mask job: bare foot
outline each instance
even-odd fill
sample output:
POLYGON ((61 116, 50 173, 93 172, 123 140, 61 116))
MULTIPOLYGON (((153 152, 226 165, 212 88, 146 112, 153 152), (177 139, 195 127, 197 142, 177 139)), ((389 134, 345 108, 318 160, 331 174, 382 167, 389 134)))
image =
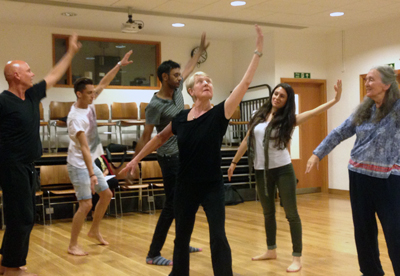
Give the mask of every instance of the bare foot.
POLYGON ((69 254, 77 256, 84 256, 88 255, 88 252, 86 252, 78 245, 74 246, 69 246, 68 251, 69 254))
MULTIPOLYGON (((3 275, 5 273, 5 269, 6 269, 4 266, 0 265, 0 275, 3 275)), ((22 266, 18 268, 21 270, 24 271, 28 270, 27 269, 27 267, 26 266, 22 266)))
POLYGON ((6 268, 5 271, 4 276, 37 276, 37 274, 31 273, 25 272, 27 271, 22 270, 19 268, 6 268))
POLYGON ((301 261, 301 257, 295 257, 294 255, 292 264, 288 267, 286 271, 289 272, 296 272, 300 271, 300 270, 302 267, 301 261))
POLYGON ((106 241, 104 239, 100 233, 98 231, 97 233, 89 232, 87 235, 92 238, 93 238, 97 239, 100 243, 102 245, 107 245, 110 244, 106 241))
POLYGON ((265 260, 276 259, 277 257, 276 249, 271 249, 273 250, 266 250, 268 251, 260 255, 256 256, 251 259, 254 261, 261 260, 265 260))

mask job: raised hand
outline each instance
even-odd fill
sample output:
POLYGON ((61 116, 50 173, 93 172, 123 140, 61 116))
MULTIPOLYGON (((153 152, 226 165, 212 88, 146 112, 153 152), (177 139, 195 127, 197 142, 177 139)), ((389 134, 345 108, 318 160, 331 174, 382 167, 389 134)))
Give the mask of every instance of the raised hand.
POLYGON ((257 51, 261 53, 262 53, 263 47, 263 43, 264 37, 261 29, 256 23, 255 28, 257 33, 256 46, 256 51, 257 51))
POLYGON ((335 93, 336 91, 335 97, 335 101, 339 102, 338 101, 340 100, 342 91, 342 82, 341 80, 337 80, 337 84, 334 87, 335 93))
POLYGON ((206 41, 206 34, 207 33, 203 32, 201 38, 200 49, 198 49, 202 52, 208 48, 210 44, 210 43, 206 41))
POLYGON ((129 58, 131 55, 133 51, 131 50, 127 52, 124 56, 120 62, 121 67, 122 66, 125 66, 130 64, 134 62, 131 60, 129 60, 129 58))
POLYGON ((318 171, 319 167, 319 157, 313 154, 309 159, 307 162, 306 170, 305 173, 309 173, 314 166, 316 166, 318 171))
POLYGON ((74 54, 75 54, 79 51, 82 46, 82 45, 78 40, 78 35, 75 33, 74 33, 69 37, 69 41, 68 50, 69 51, 74 54))

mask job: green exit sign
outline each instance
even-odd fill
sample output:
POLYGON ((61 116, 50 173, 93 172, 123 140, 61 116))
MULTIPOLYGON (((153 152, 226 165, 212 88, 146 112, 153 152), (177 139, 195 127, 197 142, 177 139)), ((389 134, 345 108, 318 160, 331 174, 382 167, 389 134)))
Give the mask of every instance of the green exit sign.
POLYGON ((310 79, 311 77, 311 73, 310 73, 294 72, 294 78, 303 78, 310 79))
POLYGON ((394 69, 395 69, 395 63, 389 63, 388 66, 389 66, 394 69))

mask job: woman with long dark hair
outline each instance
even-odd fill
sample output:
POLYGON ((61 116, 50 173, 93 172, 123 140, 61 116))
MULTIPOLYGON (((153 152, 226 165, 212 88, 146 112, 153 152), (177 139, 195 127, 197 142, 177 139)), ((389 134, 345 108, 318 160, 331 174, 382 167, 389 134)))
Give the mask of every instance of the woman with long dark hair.
POLYGON ((251 259, 253 260, 277 259, 275 204, 275 192, 277 187, 279 191, 286 216, 289 222, 293 246, 293 263, 287 268, 287 272, 295 272, 301 270, 302 238, 302 232, 301 221, 297 210, 296 195, 296 178, 291 161, 291 157, 287 148, 290 142, 294 127, 327 110, 341 99, 341 83, 339 79, 334 87, 336 94, 334 99, 311 110, 295 115, 295 94, 292 87, 285 83, 278 84, 272 91, 272 95, 268 100, 254 115, 250 121, 248 133, 239 148, 228 170, 229 181, 237 163, 248 149, 249 168, 254 167, 258 195, 263 208, 268 250, 264 253, 251 259))
POLYGON ((376 214, 381 222, 393 268, 396 275, 400 275, 400 93, 394 70, 388 66, 379 66, 370 70, 365 79, 366 97, 353 114, 338 127, 331 132, 314 151, 307 164, 307 172, 318 165, 319 161, 336 147, 339 143, 355 134, 356 140, 350 156, 348 167, 349 173, 350 195, 356 244, 360 269, 363 275, 385 275, 379 258, 378 233, 376 214))

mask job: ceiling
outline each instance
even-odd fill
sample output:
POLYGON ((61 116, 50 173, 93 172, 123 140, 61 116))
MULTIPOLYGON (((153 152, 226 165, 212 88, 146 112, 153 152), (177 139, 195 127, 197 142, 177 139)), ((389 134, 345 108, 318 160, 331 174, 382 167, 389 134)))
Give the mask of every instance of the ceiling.
POLYGON ((400 0, 246 0, 247 5, 233 8, 230 4, 231 0, 0 0, 0 22, 6 23, 49 26, 64 28, 92 30, 120 33, 121 24, 128 20, 128 7, 131 7, 134 20, 144 20, 144 29, 137 34, 198 37, 199 32, 206 31, 208 38, 227 40, 232 41, 245 38, 254 34, 249 26, 255 23, 261 25, 264 31, 281 30, 286 29, 310 33, 328 33, 332 31, 370 24, 392 18, 397 18, 400 12, 400 0), (346 14, 341 17, 330 17, 328 13, 341 11, 346 14), (62 12, 73 12, 78 15, 74 17, 60 16, 62 12), (170 25, 177 22, 187 24, 182 28, 174 28, 170 25))

